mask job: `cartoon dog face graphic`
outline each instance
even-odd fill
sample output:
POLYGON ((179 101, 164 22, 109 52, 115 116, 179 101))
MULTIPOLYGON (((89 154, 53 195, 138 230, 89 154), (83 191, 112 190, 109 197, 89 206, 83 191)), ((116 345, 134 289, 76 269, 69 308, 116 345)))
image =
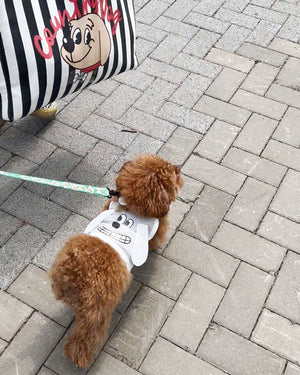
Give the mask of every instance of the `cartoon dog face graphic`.
POLYGON ((101 65, 104 65, 108 58, 111 46, 110 38, 104 22, 98 14, 90 13, 78 19, 74 19, 69 22, 70 26, 70 36, 65 36, 63 39, 63 45, 61 49, 61 54, 64 60, 71 66, 85 73, 89 72, 97 68, 101 65))

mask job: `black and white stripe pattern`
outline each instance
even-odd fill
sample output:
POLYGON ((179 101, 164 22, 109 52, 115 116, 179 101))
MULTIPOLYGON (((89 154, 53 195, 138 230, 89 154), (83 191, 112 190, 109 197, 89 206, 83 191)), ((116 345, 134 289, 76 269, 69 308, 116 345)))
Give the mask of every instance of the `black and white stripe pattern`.
MULTIPOLYGON (((74 13, 74 1, 66 0, 50 0, 46 1, 32 0, 0 0, 0 119, 12 121, 25 116, 37 109, 53 101, 85 87, 135 67, 137 63, 135 52, 135 20, 133 0, 98 0, 99 4, 103 3, 112 8, 112 13, 119 9, 122 18, 116 29, 115 36, 112 32, 114 21, 108 22, 107 17, 103 20, 107 28, 111 42, 111 49, 109 57, 104 66, 88 73, 83 82, 73 80, 77 71, 66 63, 61 57, 60 52, 64 35, 64 30, 68 25, 58 30, 52 46, 53 56, 49 58, 43 57, 38 51, 34 43, 34 37, 39 34, 42 38, 40 45, 46 55, 49 50, 49 45, 45 42, 44 33, 45 27, 50 30, 50 34, 54 32, 49 20, 55 25, 55 19, 59 20, 58 9, 62 14, 65 8, 72 17, 74 13)), ((75 3, 82 10, 88 3, 88 12, 92 12, 90 0, 79 0, 75 3)))

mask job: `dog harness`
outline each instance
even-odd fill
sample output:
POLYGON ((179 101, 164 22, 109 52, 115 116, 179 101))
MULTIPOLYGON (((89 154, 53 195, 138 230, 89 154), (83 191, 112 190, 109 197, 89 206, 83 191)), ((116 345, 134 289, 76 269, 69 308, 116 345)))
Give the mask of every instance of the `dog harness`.
POLYGON ((117 251, 130 272, 134 265, 139 266, 145 262, 148 256, 148 243, 154 236, 158 228, 159 222, 158 218, 143 218, 127 211, 117 211, 118 203, 114 202, 110 202, 109 210, 104 211, 89 223, 85 230, 86 234, 97 237, 107 243, 117 251))

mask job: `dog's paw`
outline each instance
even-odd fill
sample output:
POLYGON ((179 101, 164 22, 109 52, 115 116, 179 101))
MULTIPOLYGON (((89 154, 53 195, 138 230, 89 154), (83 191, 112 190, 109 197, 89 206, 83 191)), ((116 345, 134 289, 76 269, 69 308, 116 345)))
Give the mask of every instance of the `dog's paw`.
POLYGON ((76 338, 72 337, 70 337, 66 342, 64 348, 64 354, 66 358, 72 362, 77 366, 83 368, 87 368, 91 366, 93 357, 93 353, 91 351, 90 345, 83 339, 76 338))

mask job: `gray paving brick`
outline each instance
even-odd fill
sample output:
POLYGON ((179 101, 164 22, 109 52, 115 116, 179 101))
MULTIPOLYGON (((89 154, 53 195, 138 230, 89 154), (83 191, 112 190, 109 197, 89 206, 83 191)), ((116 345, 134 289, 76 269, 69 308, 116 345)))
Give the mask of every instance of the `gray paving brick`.
POLYGON ((263 63, 259 63, 255 65, 255 66, 241 86, 241 88, 263 96, 273 82, 275 78, 279 71, 279 69, 270 65, 268 65, 263 63))
POLYGON ((291 15, 283 26, 278 33, 277 36, 281 38, 290 40, 290 41, 298 43, 297 42, 299 41, 300 33, 300 18, 295 16, 291 15))
POLYGON ((281 358, 274 354, 222 327, 214 326, 209 329, 207 334, 201 344, 198 352, 201 358, 234 375, 281 375, 285 365, 285 361, 281 358))
POLYGON ((183 165, 185 161, 191 153, 201 138, 202 136, 198 133, 189 130, 182 127, 178 127, 167 141, 160 150, 158 154, 161 157, 169 161, 173 164, 178 165, 183 165))
POLYGON ((184 81, 170 98, 170 101, 187 107, 192 108, 202 95, 211 83, 211 79, 197 74, 191 73, 184 81))
POLYGON ((275 100, 288 104, 288 105, 296 107, 300 109, 300 92, 297 91, 290 88, 281 86, 276 84, 273 84, 268 91, 266 95, 268 97, 275 100))
POLYGON ((282 183, 270 207, 271 210, 276 213, 289 219, 300 223, 300 196, 299 192, 300 182, 300 172, 289 170, 282 183))
POLYGON ((282 39, 278 38, 274 38, 268 48, 285 54, 299 58, 300 58, 300 45, 297 43, 292 42, 282 39))
POLYGON ((191 38, 197 33, 198 29, 198 28, 189 24, 181 22, 177 20, 173 19, 164 16, 160 16, 153 24, 153 26, 159 29, 178 35, 180 35, 187 38, 191 38))
POLYGON ((267 145, 265 149, 262 154, 262 156, 268 159, 275 161, 275 162, 300 171, 300 160, 299 156, 300 154, 300 150, 291 146, 279 142, 271 139, 267 145))
POLYGON ((161 117, 174 123, 178 125, 183 126, 191 130, 204 134, 210 126, 214 119, 206 114, 200 113, 197 111, 192 110, 183 106, 178 105, 170 102, 166 102, 157 114, 157 116, 161 117))
MULTIPOLYGON (((139 22, 138 25, 136 32, 138 38, 142 38, 146 40, 150 41, 156 44, 160 42, 166 37, 167 33, 167 32, 164 31, 155 27, 139 22)), ((157 21, 154 22, 156 22, 161 18, 159 17, 157 21)))
POLYGON ((262 152, 268 142, 278 123, 278 122, 274 120, 264 116, 254 113, 247 122, 238 136, 233 145, 258 155, 262 152), (259 133, 259 137, 257 136, 259 133))
POLYGON ((169 8, 165 13, 164 15, 169 16, 167 17, 173 18, 177 20, 183 20, 190 11, 197 5, 198 1, 192 0, 176 0, 169 8))
POLYGON ((22 222, 21 220, 10 215, 2 211, 0 211, 0 246, 2 246, 18 229, 22 226, 22 222))
MULTIPOLYGON (((283 65, 287 58, 287 56, 281 53, 276 52, 266 48, 252 44, 246 43, 245 43, 238 49, 237 53, 243 56, 254 59, 261 62, 272 65, 276 67, 280 67, 283 65)), ((270 44, 269 48, 273 49, 270 44)))
POLYGON ((205 185, 198 181, 187 176, 183 175, 184 185, 179 194, 179 197, 185 201, 194 201, 200 194, 204 186, 205 185))
POLYGON ((185 46, 189 41, 189 39, 185 37, 179 35, 169 34, 158 46, 151 54, 150 57, 161 61, 167 63, 171 63, 172 61, 177 55, 185 46))
POLYGON ((202 374, 219 375, 224 375, 225 373, 206 362, 194 356, 165 340, 159 337, 155 342, 142 365, 141 370, 144 374, 151 375, 163 374, 166 375, 180 375, 184 373, 188 370, 190 375, 202 374), (160 361, 156 360, 161 357, 160 361))
POLYGON ((184 21, 190 24, 206 29, 206 30, 222 34, 223 33, 227 30, 230 25, 230 23, 213 17, 209 17, 199 13, 195 12, 191 12, 185 19, 184 21))
POLYGON ((300 90, 300 59, 295 58, 290 56, 283 68, 280 72, 278 76, 276 81, 279 85, 284 86, 290 87, 296 90, 300 90))
POLYGON ((240 129, 230 124, 216 120, 210 128, 204 137, 194 151, 198 154, 213 161, 218 162, 221 160, 230 147, 234 140, 240 129))
POLYGON ((258 45, 263 47, 267 47, 277 33, 281 27, 281 25, 262 20, 261 20, 258 25, 252 32, 248 38, 246 40, 247 42, 258 45))
POLYGON ((108 353, 102 352, 98 359, 96 361, 93 365, 91 370, 89 371, 89 375, 99 375, 97 374, 106 375, 116 374, 129 375, 139 375, 139 372, 129 367, 125 364, 109 355, 108 353))
POLYGON ((157 0, 153 0, 149 2, 142 8, 142 9, 138 11, 136 17, 137 21, 145 23, 150 25, 151 24, 163 13, 165 12, 168 7, 164 2, 157 0))
POLYGON ((136 136, 136 134, 131 132, 127 132, 126 130, 132 130, 116 122, 92 114, 83 122, 79 129, 80 130, 106 142, 113 144, 124 149, 126 149, 130 144, 136 136))
MULTIPOLYGON (((146 39, 138 38, 136 41, 137 55, 137 59, 139 62, 140 65, 151 53, 157 46, 158 45, 154 42, 150 41, 146 39)), ((120 86, 121 88, 123 87, 121 86, 120 86)))
POLYGON ((206 94, 225 101, 229 101, 242 82, 247 75, 243 73, 229 68, 224 68, 217 78, 213 82, 206 92, 206 94))
POLYGON ((50 281, 46 272, 35 266, 30 264, 10 286, 8 290, 9 293, 45 315, 60 324, 66 327, 70 324, 72 317, 70 312, 63 303, 56 302, 50 286, 50 281))
POLYGON ((203 336, 224 294, 224 289, 197 275, 193 275, 189 281, 174 308, 163 327, 161 331, 161 335, 180 346, 184 347, 187 351, 195 352, 199 343, 203 336))
POLYGON ((295 108, 289 107, 284 117, 277 128, 272 137, 277 140, 299 148, 300 144, 300 129, 298 125, 298 121, 300 114, 300 110, 295 108))
POLYGON ((299 15, 300 13, 299 4, 297 4, 297 1, 293 0, 283 1, 285 0, 278 0, 273 4, 272 9, 273 9, 289 14, 299 15))
POLYGON ((253 30, 257 25, 259 21, 257 18, 246 15, 245 14, 228 9, 220 8, 216 14, 215 13, 215 17, 239 26, 242 26, 253 30))
POLYGON ((226 222, 223 222, 218 230, 211 243, 214 246, 240 259, 264 270, 268 272, 276 272, 279 268, 285 254, 285 249, 278 245, 264 239, 254 234, 226 222))
POLYGON ((286 21, 287 17, 287 15, 283 13, 275 11, 276 10, 267 9, 260 6, 250 5, 250 4, 245 8, 244 13, 248 15, 254 16, 261 19, 271 22, 282 24, 286 21))
POLYGON ((228 51, 233 52, 237 51, 239 47, 240 47, 250 34, 251 30, 247 29, 247 28, 235 25, 231 25, 228 29, 222 36, 215 45, 215 47, 228 51))
POLYGON ((258 113, 275 119, 280 120, 287 108, 286 105, 257 95, 241 89, 236 93, 231 100, 231 103, 235 104, 235 105, 243 107, 247 109, 258 113))
POLYGON ((224 0, 217 0, 213 2, 209 0, 202 0, 195 8, 194 10, 197 12, 210 16, 213 16, 220 7, 224 2, 224 0))
POLYGON ((0 291, 0 337, 6 341, 10 341, 19 329, 32 313, 33 309, 23 303, 4 291, 0 291))
POLYGON ((158 291, 164 295, 172 299, 176 300, 187 282, 191 274, 191 272, 171 261, 161 256, 154 253, 151 253, 148 258, 147 262, 143 266, 134 268, 133 272, 135 279, 141 282, 158 291), (173 276, 176 275, 176 278, 173 276))
POLYGON ((35 228, 28 225, 23 225, 16 233, 4 246, 0 248, 0 254, 2 261, 0 265, 0 289, 6 289, 9 285, 32 259, 35 255, 44 245, 49 240, 49 236, 35 228))
POLYGON ((201 193, 199 198, 196 201, 188 214, 184 220, 180 228, 185 233, 195 237, 205 242, 210 242, 217 228, 225 215, 233 200, 232 196, 219 190, 206 186, 201 193))
POLYGON ((0 148, 0 166, 2 167, 5 163, 9 161, 9 160, 12 156, 12 154, 4 149, 0 148))
POLYGON ((117 328, 108 342, 107 351, 121 359, 125 360, 130 366, 135 368, 139 366, 150 347, 162 325, 173 304, 171 300, 150 289, 143 287, 133 302, 126 316, 117 328), (132 351, 132 347, 136 347, 134 351, 132 351))
POLYGON ((296 362, 299 366, 300 362, 299 351, 300 329, 300 325, 294 324, 280 316, 267 310, 264 310, 252 335, 252 340, 264 347, 277 353, 283 357, 296 362))
POLYGON ((37 372, 49 354, 56 344, 57 341, 61 336, 63 332, 63 328, 47 318, 36 312, 35 312, 23 328, 17 335, 9 346, 4 352, 0 358, 0 365, 1 373, 7 375, 15 375, 17 370, 21 369, 23 375, 31 375, 37 372))
POLYGON ((297 289, 299 285, 300 279, 300 256, 292 252, 288 252, 279 273, 274 286, 268 299, 266 305, 267 308, 287 318, 296 323, 300 324, 299 309, 298 293, 297 289))
POLYGON ((133 279, 130 285, 118 306, 116 308, 117 311, 124 315, 126 311, 130 305, 132 301, 135 297, 139 291, 141 289, 142 285, 141 283, 133 279))
POLYGON ((181 53, 174 59, 173 64, 174 65, 187 70, 194 73, 203 75, 204 76, 211 78, 215 78, 217 75, 221 70, 219 66, 208 61, 197 58, 197 57, 182 53, 181 53))
POLYGON ((239 12, 242 12, 245 8, 249 2, 251 0, 226 0, 223 6, 226 8, 239 12))
POLYGON ((285 167, 245 151, 235 148, 231 148, 228 152, 224 158, 222 162, 223 165, 267 183, 274 186, 279 186, 282 179, 286 172, 287 168, 285 167))
POLYGON ((212 247, 179 231, 171 241, 164 253, 166 257, 178 263, 212 281, 222 286, 227 287, 232 277, 238 266, 239 262, 238 260, 212 247))
POLYGON ((166 240, 165 243, 168 243, 171 238, 174 234, 183 220, 188 211, 190 210, 191 206, 190 204, 182 202, 178 200, 177 200, 173 203, 172 203, 170 208, 169 215, 169 227, 166 240))
POLYGON ((226 192, 230 194, 236 194, 242 185, 245 177, 239 173, 207 160, 196 156, 192 155, 188 160, 181 171, 189 176, 199 180, 210 185, 226 192))
POLYGON ((208 96, 207 95, 203 95, 195 106, 194 109, 205 114, 210 116, 215 117, 220 120, 239 126, 243 126, 249 117, 250 113, 247 109, 236 106, 208 96))
POLYGON ((112 93, 119 85, 116 81, 112 80, 107 80, 103 81, 100 81, 102 82, 90 86, 89 89, 90 90, 106 97, 112 94, 112 93))
POLYGON ((226 216, 226 220, 250 231, 254 232, 258 228, 263 217, 264 216, 273 197, 276 192, 276 188, 259 181, 248 177, 245 183, 240 191, 226 216))
POLYGON ((15 191, 2 206, 5 211, 18 217, 25 221, 50 234, 57 230, 68 217, 71 213, 64 208, 57 205, 28 191, 23 188, 19 188, 16 192, 15 191))
POLYGON ((194 36, 184 49, 183 52, 201 58, 203 58, 219 38, 219 34, 202 29, 200 29, 198 33, 194 36))
POLYGON ((273 213, 269 212, 265 217, 259 229, 258 234, 279 244, 290 249, 300 253, 300 234, 299 236, 300 225, 280 216, 273 213))
POLYGON ((39 371, 37 375, 54 375, 56 374, 47 368, 46 367, 42 367, 40 371, 39 371))
POLYGON ((154 79, 154 78, 142 72, 137 69, 133 70, 130 70, 116 76, 114 78, 117 82, 122 83, 126 85, 137 89, 143 91, 147 89, 152 83, 154 79))
POLYGON ((263 306, 264 302, 273 283, 274 277, 256 268, 242 262, 233 278, 229 287, 214 317, 214 321, 231 330, 245 337, 249 337, 255 325, 257 319, 263 306), (248 288, 244 288, 246 284, 248 288))
POLYGON ((10 127, 10 128, 6 130, 4 134, 1 135, 0 142, 0 146, 7 150, 12 152, 16 155, 23 157, 37 164, 41 163, 49 157, 56 148, 53 144, 24 132, 14 127, 10 127))
POLYGON ((297 366, 293 364, 289 363, 288 364, 288 365, 284 374, 287 375, 299 375, 300 373, 300 367, 297 366))

